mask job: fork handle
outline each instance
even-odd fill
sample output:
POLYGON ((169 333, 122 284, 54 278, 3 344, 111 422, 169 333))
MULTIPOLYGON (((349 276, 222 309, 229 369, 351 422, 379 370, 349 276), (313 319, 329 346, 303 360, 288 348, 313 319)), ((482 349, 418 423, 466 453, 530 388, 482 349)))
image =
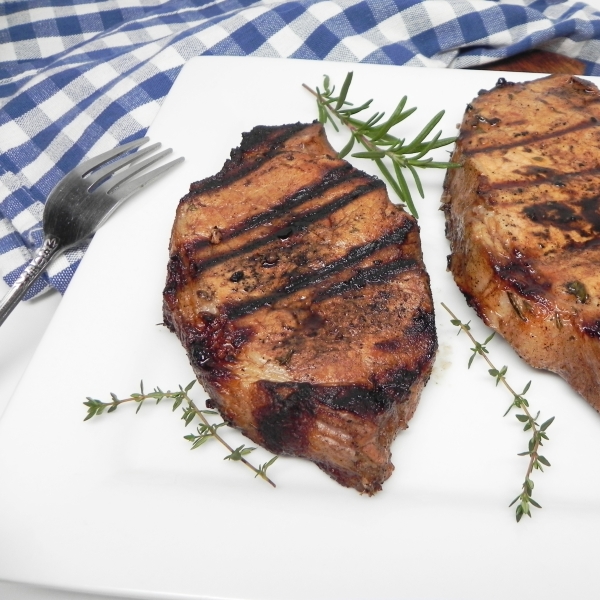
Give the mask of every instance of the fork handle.
POLYGON ((60 244, 58 239, 53 237, 46 237, 42 245, 36 252, 30 263, 15 281, 0 303, 0 325, 2 325, 8 316, 14 309, 32 285, 49 265, 58 252, 60 244))

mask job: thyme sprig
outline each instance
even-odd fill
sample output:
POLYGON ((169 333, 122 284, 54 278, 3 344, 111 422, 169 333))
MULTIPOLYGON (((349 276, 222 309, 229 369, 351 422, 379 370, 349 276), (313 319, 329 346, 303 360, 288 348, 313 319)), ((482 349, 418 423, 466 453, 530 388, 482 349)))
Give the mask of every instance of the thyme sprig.
POLYGON ((331 84, 329 76, 324 75, 323 90, 317 87, 316 91, 305 84, 302 85, 317 98, 319 121, 324 124, 330 122, 336 131, 340 131, 335 119, 350 130, 350 138, 338 155, 343 158, 350 153, 357 141, 366 151, 352 153, 353 157, 370 159, 374 160, 385 179, 400 199, 408 208, 413 216, 419 217, 408 185, 402 170, 407 169, 411 173, 420 196, 424 197, 423 185, 415 168, 439 168, 444 169, 459 166, 453 163, 435 161, 424 156, 432 150, 455 142, 456 138, 441 138, 441 130, 431 140, 425 140, 440 121, 445 111, 438 112, 412 141, 407 144, 405 139, 396 137, 389 131, 415 112, 416 108, 405 109, 407 97, 403 97, 389 118, 384 121, 385 112, 376 112, 364 122, 355 116, 370 107, 372 99, 357 106, 346 100, 354 73, 348 72, 339 94, 335 94, 335 85, 331 84), (383 160, 390 159, 393 167, 393 176, 383 160))
POLYGON ((180 385, 178 391, 164 391, 157 387, 150 393, 145 393, 143 381, 140 381, 140 392, 133 393, 127 398, 119 399, 114 393, 110 393, 111 401, 105 402, 87 397, 87 401, 83 403, 88 409, 84 422, 105 412, 109 413, 113 412, 121 405, 127 403, 137 403, 136 414, 146 400, 155 400, 157 405, 164 399, 174 400, 172 410, 176 410, 183 404, 181 418, 187 427, 197 418, 201 422, 197 425, 195 434, 189 434, 183 437, 192 444, 190 449, 195 449, 212 439, 216 440, 230 452, 224 459, 242 463, 255 473, 255 477, 260 477, 274 487, 275 483, 267 476, 267 470, 275 461, 279 457, 275 456, 265 463, 256 467, 245 458, 257 448, 242 445, 234 449, 217 431, 227 424, 223 422, 211 423, 206 417, 218 415, 216 411, 200 409, 188 394, 196 381, 191 382, 184 388, 180 385))
POLYGON ((489 357, 487 346, 496 334, 492 333, 483 343, 478 342, 471 332, 469 322, 463 324, 445 304, 441 303, 444 308, 451 316, 451 323, 467 335, 473 344, 472 353, 468 362, 468 368, 470 368, 476 356, 482 356, 489 366, 488 373, 496 380, 496 386, 502 383, 514 399, 504 414, 505 417, 513 408, 522 411, 515 415, 518 421, 523 424, 523 430, 531 432, 527 450, 518 454, 520 456, 528 456, 529 460, 521 493, 508 506, 516 505, 515 517, 518 523, 524 515, 531 517, 531 507, 541 508, 540 504, 532 498, 534 486, 532 476, 534 469, 543 472, 543 466, 549 467, 550 463, 540 452, 544 440, 548 440, 547 430, 554 420, 553 416, 540 425, 538 421, 540 415, 539 411, 534 415, 530 409, 529 401, 524 397, 531 385, 531 380, 527 383, 521 393, 517 393, 507 380, 506 375, 508 367, 504 366, 500 369, 496 368, 489 357))

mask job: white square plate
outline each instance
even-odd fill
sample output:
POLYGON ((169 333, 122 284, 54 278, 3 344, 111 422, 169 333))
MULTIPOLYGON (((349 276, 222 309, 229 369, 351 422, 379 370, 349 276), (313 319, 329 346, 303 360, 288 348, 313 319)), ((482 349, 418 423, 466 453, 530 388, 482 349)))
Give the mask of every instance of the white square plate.
MULTIPOLYGON (((439 203, 444 172, 432 170, 423 174, 426 198, 418 201, 425 259, 432 279, 440 346, 434 371, 409 430, 400 434, 393 447, 394 474, 377 496, 364 497, 333 482, 314 465, 297 459, 279 459, 270 471, 277 490, 252 476, 242 465, 223 461, 224 451, 214 442, 190 453, 183 423, 167 402, 144 406, 136 416, 132 405, 84 423, 86 396, 107 400, 111 391, 124 398, 140 384, 172 389, 194 378, 177 338, 159 325, 169 236, 176 206, 191 182, 215 173, 253 125, 310 121, 317 117, 315 101, 300 84, 321 85, 324 73, 340 86, 348 69, 355 72, 349 98, 357 103, 374 97, 373 109, 390 112, 403 94, 418 111, 405 122, 411 136, 443 107, 443 135, 454 135, 467 103, 482 89, 494 86, 499 73, 443 70, 269 59, 205 57, 192 60, 183 70, 149 134, 185 157, 187 162, 121 208, 95 238, 0 423, 0 578, 67 589, 144 598, 189 598, 251 600, 445 599, 478 600, 535 597, 550 599, 597 598, 596 553, 600 531, 600 481, 594 476, 600 449, 599 416, 558 377, 527 368, 501 340, 491 342, 491 356, 498 366, 509 365, 508 378, 519 390, 532 379, 528 398, 543 420, 556 415, 544 453, 554 466, 535 476, 535 498, 545 507, 517 525, 509 502, 519 494, 528 459, 517 456, 529 441, 514 416, 502 417, 512 398, 492 381, 482 360, 467 369, 471 343, 453 327, 439 302, 445 302, 464 320, 473 319, 474 334, 482 341, 489 334, 466 305, 445 268, 448 249, 439 203)), ((333 144, 340 149, 347 137, 329 132, 333 144)), ((251 457, 257 464, 269 456, 259 448, 251 457)), ((232 445, 244 443, 236 431, 228 431, 232 445)), ((368 161, 355 161, 361 169, 377 173, 368 161)), ((510 80, 522 80, 531 76, 511 73, 510 80)))

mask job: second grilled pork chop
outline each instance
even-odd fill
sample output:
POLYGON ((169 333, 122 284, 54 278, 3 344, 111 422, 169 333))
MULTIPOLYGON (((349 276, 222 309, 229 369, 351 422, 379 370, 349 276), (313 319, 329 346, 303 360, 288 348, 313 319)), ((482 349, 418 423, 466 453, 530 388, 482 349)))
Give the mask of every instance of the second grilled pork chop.
POLYGON ((164 320, 182 341, 197 376, 225 420, 274 453, 304 457, 312 461, 341 484, 372 495, 391 474, 390 445, 399 429, 406 428, 430 373, 437 344, 429 279, 422 262, 418 225, 412 217, 389 201, 382 181, 362 173, 335 156, 320 124, 298 124, 278 127, 257 127, 245 136, 219 174, 194 184, 178 208, 171 239, 168 275, 164 296, 164 320))
POLYGON ((448 171, 443 201, 452 253, 449 266, 461 290, 486 323, 501 333, 525 360, 533 366, 557 372, 600 411, 600 94, 594 85, 577 77, 552 76, 521 84, 509 84, 501 79, 494 89, 481 93, 467 108, 452 161, 463 163, 463 168, 448 171))

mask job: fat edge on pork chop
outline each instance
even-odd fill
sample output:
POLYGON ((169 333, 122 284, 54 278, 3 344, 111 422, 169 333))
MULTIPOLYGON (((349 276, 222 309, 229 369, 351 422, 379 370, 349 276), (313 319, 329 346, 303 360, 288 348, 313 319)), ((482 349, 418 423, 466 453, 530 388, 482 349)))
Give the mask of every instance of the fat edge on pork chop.
POLYGON ((449 267, 460 289, 485 323, 500 333, 530 365, 558 373, 596 409, 600 409, 600 93, 594 84, 573 76, 560 75, 514 84, 501 79, 493 89, 481 92, 467 107, 452 160, 463 167, 447 171, 442 202, 451 249, 449 267))
POLYGON ((247 134, 218 174, 191 185, 189 193, 179 203, 172 232, 167 280, 164 292, 164 323, 179 336, 197 376, 224 420, 273 453, 308 458, 341 484, 372 495, 392 473, 390 446, 398 431, 407 427, 433 365, 437 342, 429 279, 423 264, 418 226, 414 218, 390 202, 383 183, 336 157, 319 123, 255 128, 247 134))

